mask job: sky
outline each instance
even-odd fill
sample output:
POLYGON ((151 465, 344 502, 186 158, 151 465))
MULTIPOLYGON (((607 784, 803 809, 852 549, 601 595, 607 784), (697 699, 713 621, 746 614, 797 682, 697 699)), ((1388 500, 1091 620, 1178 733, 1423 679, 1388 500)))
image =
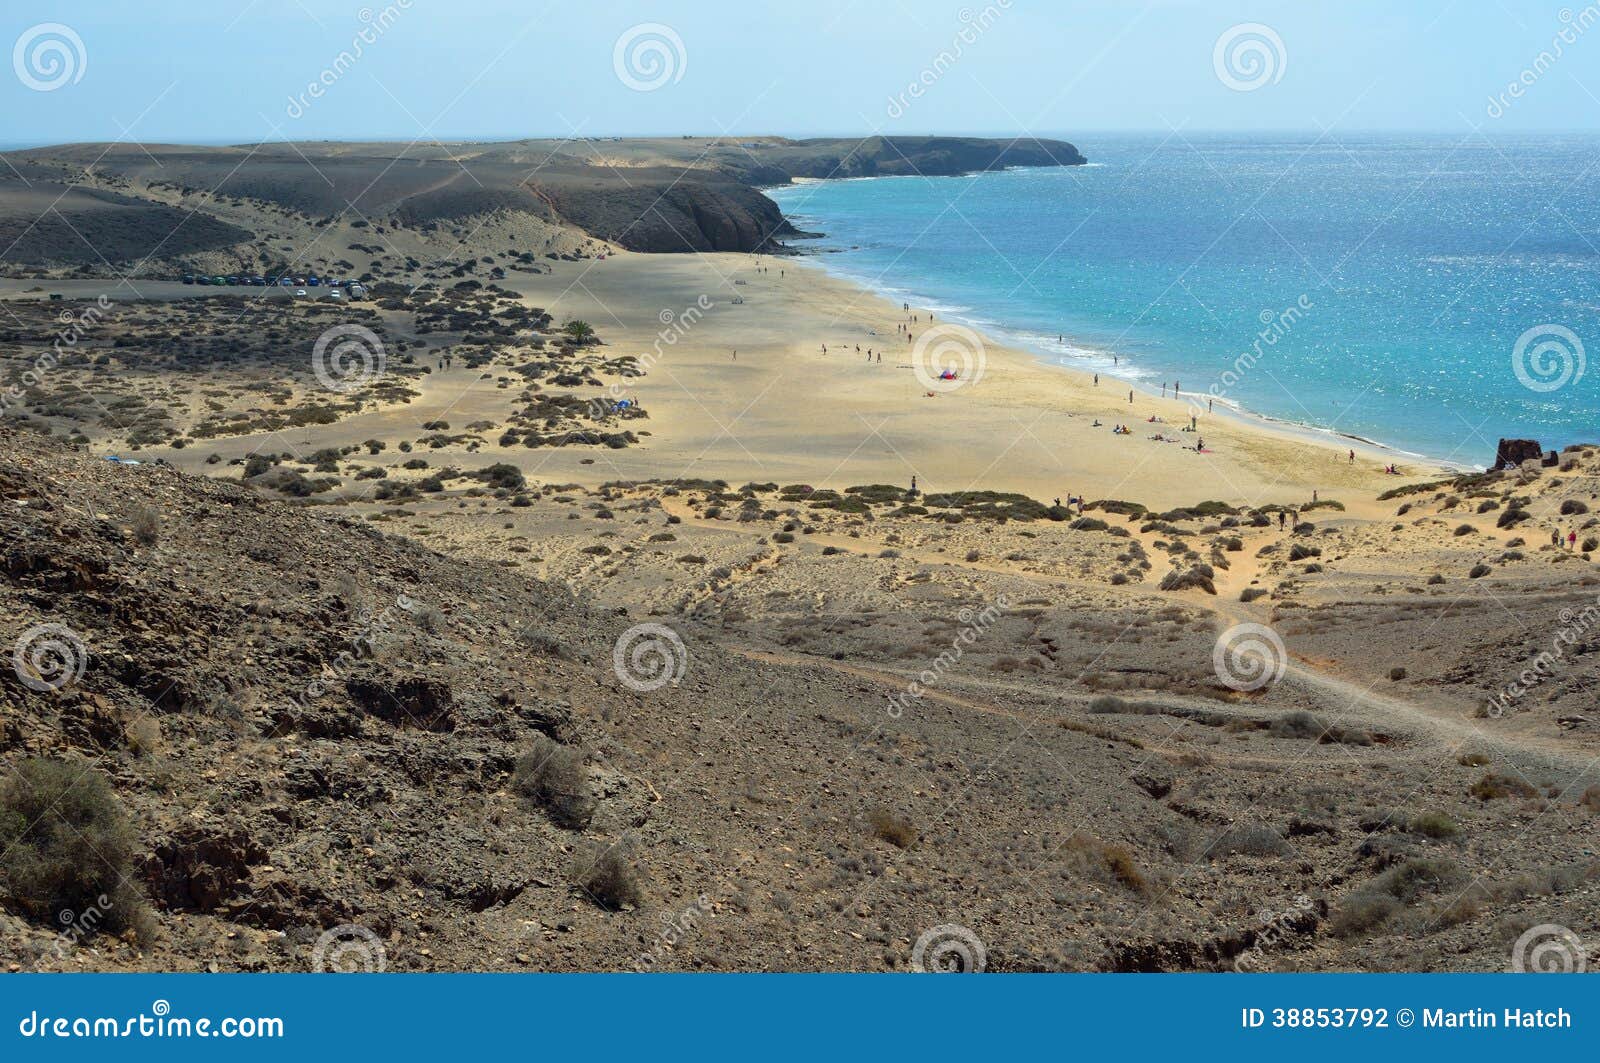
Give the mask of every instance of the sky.
POLYGON ((0 8, 0 43, 11 43, 11 70, 0 69, 0 142, 9 145, 119 140, 141 143, 348 139, 501 139, 533 136, 974 134, 1078 137, 1098 131, 1223 132, 1500 131, 1600 131, 1600 6, 1509 0, 1255 0, 964 0, 625 1, 621 0, 227 0, 211 3, 169 0, 10 0, 0 8))

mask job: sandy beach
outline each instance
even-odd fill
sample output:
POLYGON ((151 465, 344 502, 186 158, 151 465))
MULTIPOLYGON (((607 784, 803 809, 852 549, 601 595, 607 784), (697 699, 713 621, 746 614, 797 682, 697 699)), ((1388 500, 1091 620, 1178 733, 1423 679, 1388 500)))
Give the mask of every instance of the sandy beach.
MULTIPOLYGON (((1354 504, 1406 479, 1435 476, 1440 466, 1401 460, 1401 478, 1383 472, 1396 453, 1254 422, 1217 409, 1188 434, 1190 403, 1138 391, 1128 382, 1044 363, 1037 355, 982 337, 982 378, 930 396, 912 366, 913 346, 895 327, 905 321, 916 335, 929 326, 928 311, 900 306, 824 271, 815 261, 728 254, 664 257, 624 253, 535 277, 517 275, 505 282, 563 321, 577 317, 593 323, 611 354, 653 355, 651 371, 624 389, 650 413, 646 446, 590 454, 570 448, 524 458, 534 476, 588 483, 609 479, 692 477, 807 483, 838 488, 867 483, 917 484, 926 491, 993 490, 1021 492, 1045 501, 1072 496, 1134 499, 1155 507, 1212 499, 1254 505, 1308 500, 1313 491, 1354 504), (704 296, 711 306, 689 324, 690 318, 704 296), (1115 424, 1127 424, 1132 435, 1113 435, 1115 424), (1204 438, 1208 453, 1195 453, 1195 438, 1204 438), (1152 442, 1157 433, 1182 442, 1152 442)), ((426 421, 438 402, 475 416, 472 383, 446 372, 407 413, 426 421)))

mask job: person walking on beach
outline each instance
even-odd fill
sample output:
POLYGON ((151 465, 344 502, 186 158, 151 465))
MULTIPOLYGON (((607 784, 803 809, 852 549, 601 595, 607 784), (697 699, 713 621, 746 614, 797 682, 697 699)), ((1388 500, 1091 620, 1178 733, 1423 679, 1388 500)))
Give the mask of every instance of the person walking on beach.
POLYGON ((1349 463, 1353 465, 1355 459, 1355 455, 1353 449, 1349 449, 1349 463))
POLYGON ((1130 390, 1128 400, 1131 405, 1134 401, 1134 394, 1133 390, 1130 390))
POLYGON ((733 349, 732 354, 732 361, 735 362, 737 361, 737 349, 733 349))
POLYGON ((1166 397, 1167 388, 1167 384, 1163 380, 1161 387, 1161 393, 1162 399, 1166 397))
POLYGON ((1213 411, 1213 404, 1214 400, 1208 398, 1208 413, 1213 411))
POLYGON ((1567 538, 1567 543, 1569 551, 1574 550, 1576 542, 1576 532, 1571 530, 1570 529, 1567 538))
POLYGON ((1318 491, 1314 489, 1313 492, 1313 503, 1317 503, 1319 499, 1318 496, 1318 491))
POLYGON ((1098 374, 1096 373, 1093 377, 1094 386, 1098 386, 1098 374))
POLYGON ((1174 385, 1174 397, 1176 397, 1180 394, 1181 390, 1181 382, 1175 380, 1174 385))
POLYGON ((1280 510, 1278 514, 1278 521, 1280 532, 1284 531, 1286 519, 1284 510, 1280 510))
POLYGON ((1552 529, 1551 536, 1551 545, 1559 548, 1561 541, 1561 536, 1558 529, 1552 529))

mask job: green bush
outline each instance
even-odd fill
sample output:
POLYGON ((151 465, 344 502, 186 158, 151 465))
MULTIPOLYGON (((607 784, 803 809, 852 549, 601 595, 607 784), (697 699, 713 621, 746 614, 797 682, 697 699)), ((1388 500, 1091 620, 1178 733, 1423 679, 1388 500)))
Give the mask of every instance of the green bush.
POLYGON ((132 884, 138 838, 104 775, 84 765, 49 759, 28 759, 20 762, 0 786, 0 884, 11 901, 29 916, 58 926, 72 923, 77 914, 99 912, 97 927, 112 931, 132 929, 144 939, 154 925, 142 897, 132 884))

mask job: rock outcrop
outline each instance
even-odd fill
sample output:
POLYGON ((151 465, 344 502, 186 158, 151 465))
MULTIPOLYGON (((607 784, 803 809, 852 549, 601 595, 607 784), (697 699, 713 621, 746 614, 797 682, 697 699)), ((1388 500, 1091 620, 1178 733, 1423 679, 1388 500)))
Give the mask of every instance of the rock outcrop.
POLYGON ((1516 467, 1529 460, 1543 460, 1544 453, 1539 442, 1535 440, 1502 438, 1498 442, 1496 460, 1490 471, 1516 467))

